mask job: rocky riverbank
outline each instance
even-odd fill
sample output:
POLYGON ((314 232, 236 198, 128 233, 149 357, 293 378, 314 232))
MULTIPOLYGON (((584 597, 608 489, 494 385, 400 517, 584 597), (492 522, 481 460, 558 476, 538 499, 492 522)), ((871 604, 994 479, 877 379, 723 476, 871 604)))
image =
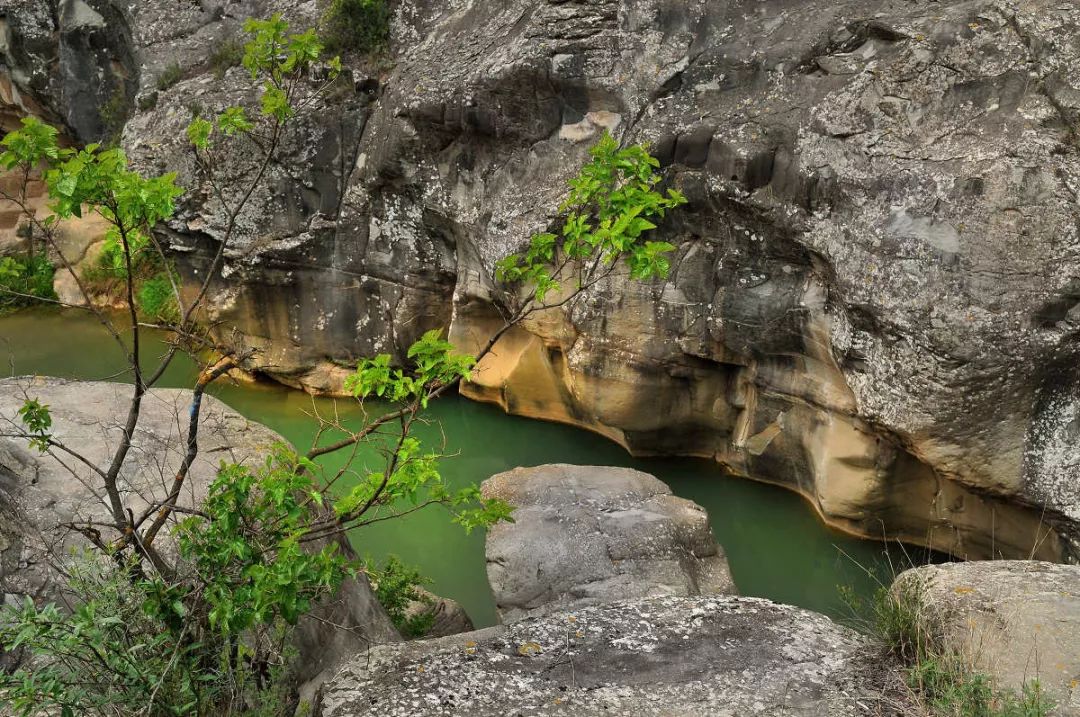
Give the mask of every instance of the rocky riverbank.
MULTIPOLYGON (((55 602, 65 605, 64 577, 60 570, 72 551, 85 549, 89 543, 77 528, 109 521, 108 508, 93 467, 107 466, 120 439, 132 389, 124 384, 25 377, 0 380, 0 523, 0 595, 15 602, 29 596, 40 603, 55 602), (29 396, 50 407, 53 439, 72 452, 55 449, 46 455, 32 449, 13 429, 21 425, 17 411, 29 396)), ((168 494, 168 487, 185 454, 187 421, 191 391, 155 389, 145 397, 130 456, 123 466, 120 483, 126 506, 137 514, 168 494)), ((363 577, 347 581, 337 596, 318 609, 317 618, 300 624, 297 643, 301 656, 295 678, 304 683, 372 644, 401 639, 363 577)), ((254 466, 263 464, 272 447, 283 439, 263 425, 250 421, 219 401, 206 396, 201 409, 199 457, 192 466, 181 501, 190 506, 199 505, 223 460, 254 466)))
MULTIPOLYGON (((807 610, 736 594, 722 551, 700 506, 676 497, 651 475, 619 468, 549 465, 495 475, 482 488, 517 506, 517 522, 499 525, 487 536, 488 577, 505 625, 471 632, 467 619, 443 620, 439 630, 449 636, 402 644, 364 580, 351 581, 316 621, 302 624, 295 678, 302 701, 321 717, 357 717, 361 715, 634 715, 908 716, 919 714, 920 696, 905 666, 889 654, 892 646, 807 610)), ((892 591, 910 617, 909 626, 997 689, 1020 691, 1037 681, 1059 717, 1080 716, 1080 568, 1035 561, 994 561, 925 566, 900 575, 892 591)), ((64 525, 92 520, 103 509, 82 466, 28 450, 24 438, 0 438, 0 585, 7 601, 29 595, 43 601, 63 595, 54 564, 60 552, 79 547, 81 538, 64 525)), ((130 386, 24 378, 0 381, 0 420, 14 426, 16 409, 29 394, 52 406, 53 438, 94 464, 106 458, 120 428, 113 416, 122 415, 130 386)), ((178 417, 187 412, 187 393, 160 389, 149 394, 123 484, 132 507, 151 501, 183 451, 178 417)), ((198 502, 221 459, 259 463, 279 436, 209 398, 202 411, 202 457, 192 470, 190 501, 198 502)), ((5 670, 20 656, 0 653, 5 670)))

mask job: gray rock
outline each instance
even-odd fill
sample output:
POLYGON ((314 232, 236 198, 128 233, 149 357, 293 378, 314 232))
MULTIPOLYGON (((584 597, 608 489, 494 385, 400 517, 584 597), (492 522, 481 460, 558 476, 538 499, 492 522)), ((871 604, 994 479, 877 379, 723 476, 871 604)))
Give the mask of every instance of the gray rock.
MULTIPOLYGON (((27 395, 51 407, 53 437, 94 465, 107 465, 119 440, 132 388, 122 384, 39 378, 0 379, 0 591, 29 595, 42 602, 62 599, 62 580, 55 570, 56 561, 66 558, 70 550, 85 547, 85 539, 64 524, 107 519, 108 511, 90 469, 66 453, 43 455, 31 450, 22 438, 4 437, 18 424, 16 413, 27 395)), ((338 594, 316 609, 317 618, 300 622, 297 638, 302 657, 297 663, 296 680, 303 682, 337 666, 372 643, 400 639, 363 577, 346 582, 338 594)), ((145 397, 134 444, 121 473, 120 488, 126 505, 138 515, 145 505, 167 495, 167 487, 183 457, 191 392, 158 388, 145 397)), ((222 461, 261 465, 271 447, 284 440, 268 428, 248 420, 218 400, 207 396, 202 403, 199 456, 192 466, 180 503, 195 506, 202 500, 222 461)), ((102 526, 103 538, 110 539, 102 526)))
POLYGON ((412 601, 406 608, 405 613, 407 617, 431 616, 432 622, 431 627, 423 637, 434 638, 449 636, 474 630, 474 625, 470 617, 461 605, 454 600, 436 595, 422 588, 418 588, 421 599, 412 601))
POLYGON ((481 717, 571 715, 582 717, 609 715, 704 717, 837 717, 893 714, 884 686, 892 673, 856 634, 815 613, 754 598, 723 596, 629 601, 523 620, 512 624, 448 638, 377 647, 353 661, 324 686, 315 707, 315 717, 418 717, 455 716, 481 717))
MULTIPOLYGON (((114 0, 22 0, 0 3, 0 15, 3 19, 4 38, 0 43, 0 58, 5 76, 3 82, 4 113, 30 114, 62 126, 70 137, 85 143, 117 136, 134 104, 139 72, 125 3, 114 0)), ((14 120, 3 117, 6 130, 14 120)))
POLYGON ((932 565, 907 571, 898 577, 894 590, 924 590, 921 619, 924 629, 943 637, 946 647, 962 656, 972 668, 993 678, 998 686, 1020 691, 1025 684, 1037 679, 1041 687, 1057 704, 1054 714, 1063 717, 1080 717, 1080 566, 1067 566, 1035 561, 993 561, 932 565))
MULTIPOLYGON (((43 456, 11 433, 20 425, 17 413, 26 397, 33 397, 51 408, 53 436, 92 465, 107 466, 119 441, 132 388, 121 384, 30 378, 0 380, 0 435, 0 501, 1 509, 17 516, 18 535, 0 555, 0 578, 8 591, 37 596, 53 595, 51 562, 86 544, 83 537, 64 525, 108 520, 109 513, 99 479, 79 458, 60 452, 43 456)), ((135 444, 120 475, 119 487, 126 507, 138 514, 167 493, 168 486, 183 457, 182 425, 186 429, 190 391, 163 390, 153 393, 145 400, 135 444)), ((191 506, 200 503, 222 460, 255 465, 262 461, 271 447, 283 440, 271 430, 246 419, 213 398, 204 403, 199 456, 186 483, 180 504, 191 506)), ((117 538, 101 528, 105 541, 117 538)))
POLYGON ((501 523, 488 530, 486 549, 488 577, 500 616, 505 622, 554 610, 578 609, 590 605, 641 597, 710 595, 736 592, 725 558, 711 531, 705 510, 691 501, 674 496, 665 484, 646 473, 622 468, 561 465, 548 465, 532 468, 520 468, 493 476, 481 485, 484 497, 502 499, 515 507, 514 523, 501 523))

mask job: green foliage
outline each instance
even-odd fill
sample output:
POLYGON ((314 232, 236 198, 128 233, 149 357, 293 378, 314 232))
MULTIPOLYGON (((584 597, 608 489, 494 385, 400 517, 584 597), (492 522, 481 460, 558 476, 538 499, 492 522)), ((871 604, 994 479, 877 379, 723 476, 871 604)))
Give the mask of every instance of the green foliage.
POLYGON ((53 284, 55 269, 45 256, 38 255, 30 257, 0 257, 0 309, 8 309, 35 304, 40 300, 56 299, 53 284))
POLYGON ((163 323, 176 323, 180 318, 180 308, 177 303, 174 288, 176 277, 170 278, 168 271, 163 271, 141 282, 137 293, 139 310, 146 318, 163 323))
POLYGON ((139 111, 148 111, 153 109, 156 107, 159 97, 159 93, 155 91, 139 97, 137 105, 139 111))
MULTIPOLYGON (((87 274, 91 280, 110 278, 127 279, 127 264, 123 242, 118 229, 114 226, 108 229, 102 244, 102 248, 91 271, 87 274)), ((149 238, 143 232, 131 232, 128 237, 128 245, 131 256, 133 272, 137 275, 145 262, 149 261, 149 238)))
POLYGON ((186 130, 187 138, 192 145, 199 149, 204 149, 208 146, 210 136, 213 130, 213 124, 209 121, 198 116, 196 116, 189 125, 186 130))
MULTIPOLYGON (((0 674, 0 704, 20 717, 50 713, 67 717, 145 715, 152 717, 203 715, 251 715, 283 717, 288 713, 280 689, 283 659, 268 659, 265 641, 249 634, 247 642, 200 633, 198 622, 170 619, 181 613, 188 615, 193 603, 176 600, 179 591, 158 578, 143 578, 133 563, 120 565, 102 556, 83 556, 64 566, 75 608, 69 612, 54 605, 36 606, 29 598, 20 606, 0 613, 0 646, 7 650, 25 649, 38 656, 32 665, 8 675, 0 674), (252 679, 250 664, 256 660, 264 674, 261 685, 252 679)), ((280 646, 285 636, 278 634, 275 639, 280 646)), ((284 658, 278 646, 272 651, 284 658)))
POLYGON ((44 453, 48 448, 51 435, 52 419, 49 406, 41 404, 37 399, 27 399, 17 412, 23 425, 32 437, 30 441, 32 447, 44 453))
MULTIPOLYGON (((501 500, 483 500, 475 486, 452 492, 447 489, 439 469, 440 454, 425 450, 419 440, 408 434, 412 424, 410 419, 402 422, 402 432, 389 452, 391 457, 386 470, 369 472, 353 489, 335 502, 334 508, 341 521, 359 520, 367 512, 404 503, 412 506, 438 504, 450 510, 454 520, 468 532, 510 518, 512 508, 501 500)), ((438 329, 424 334, 406 353, 412 364, 408 369, 392 367, 390 355, 385 354, 361 361, 355 373, 346 378, 345 389, 358 399, 384 399, 403 406, 403 411, 412 415, 427 407, 429 400, 440 389, 469 376, 476 362, 474 357, 456 352, 438 329)))
MULTIPOLYGON (((221 60, 245 66, 254 81, 263 76, 260 115, 282 125, 295 114, 294 100, 295 82, 306 74, 322 57, 324 45, 314 30, 298 33, 288 33, 289 25, 278 13, 266 20, 247 19, 243 29, 252 36, 240 52, 236 43, 222 48, 227 53, 221 60)), ((218 131, 227 137, 249 133, 255 127, 242 107, 228 107, 213 120, 203 117, 202 108, 191 108, 193 119, 187 129, 188 140, 198 150, 206 150, 218 131)), ((341 72, 340 60, 334 58, 328 61, 331 80, 341 72)))
POLYGON ((21 129, 10 132, 0 142, 4 150, 0 155, 0 166, 7 171, 19 167, 33 168, 42 161, 59 159, 61 151, 57 143, 58 130, 32 117, 26 117, 21 120, 21 129))
POLYGON ((219 116, 218 121, 218 125, 222 132, 227 136, 231 136, 237 133, 242 133, 250 131, 253 127, 252 123, 248 120, 244 108, 237 106, 226 108, 219 116))
POLYGON ((323 29, 329 47, 335 52, 355 52, 364 54, 378 51, 384 48, 389 40, 391 13, 385 0, 332 0, 323 19, 323 29))
POLYGON ((985 675, 971 671, 965 662, 956 656, 939 656, 927 658, 910 666, 907 677, 908 684, 919 696, 928 712, 935 717, 1047 717, 1055 705, 1042 691, 1037 680, 1025 684, 1019 696, 1014 691, 995 689, 989 678, 985 675))
POLYGON ((183 77, 184 71, 179 62, 174 61, 163 69, 156 79, 156 87, 158 91, 165 91, 176 85, 183 77))
POLYGON ((257 624, 268 624, 280 618, 292 626, 320 595, 336 590, 352 569, 332 544, 314 553, 302 549, 310 516, 303 501, 309 497, 322 502, 311 476, 312 465, 284 446, 277 446, 258 473, 239 465, 223 466, 209 493, 202 510, 205 515, 186 519, 177 531, 181 552, 197 573, 209 611, 209 625, 226 633, 238 634, 257 624))
POLYGON ((421 637, 430 632, 435 617, 433 611, 424 609, 411 613, 409 607, 416 602, 426 607, 433 605, 431 597, 420 590, 430 583, 430 579, 423 577, 416 568, 405 564, 396 555, 388 555, 381 566, 370 559, 365 562, 365 568, 380 603, 385 608, 393 623, 400 633, 407 638, 421 637))
POLYGON ((278 87, 286 76, 304 72, 320 59, 324 46, 314 28, 302 33, 288 34, 289 24, 277 13, 267 20, 247 19, 243 29, 254 37, 246 44, 242 64, 250 73, 253 79, 257 79, 262 72, 270 76, 263 88, 278 87))
POLYGON ((646 234, 657 227, 654 221, 663 218, 668 210, 686 203, 686 198, 673 188, 664 195, 655 189, 661 178, 655 171, 659 164, 642 145, 621 149, 607 132, 591 151, 592 159, 570 183, 571 192, 560 209, 567 216, 559 234, 541 233, 532 237, 529 249, 523 254, 511 255, 497 263, 497 278, 508 283, 523 283, 531 286, 535 300, 543 304, 548 296, 562 291, 564 278, 560 269, 568 265, 577 266, 575 290, 586 288, 604 275, 601 268, 609 268, 621 261, 628 267, 632 279, 643 280, 666 277, 670 269, 669 256, 676 248, 668 242, 646 240, 646 234))
POLYGON ((102 150, 99 145, 91 144, 84 149, 66 154, 46 172, 46 182, 50 198, 55 200, 51 208, 60 219, 82 216, 84 206, 92 206, 117 228, 118 241, 125 238, 119 226, 129 231, 148 229, 171 217, 175 210, 175 201, 184 191, 175 184, 175 172, 147 179, 127 168, 127 159, 122 150, 114 148, 102 150))
POLYGON ((23 648, 46 657, 42 663, 0 679, 0 704, 6 703, 20 717, 42 714, 56 714, 68 717, 85 715, 134 714, 151 704, 151 715, 182 715, 195 713, 198 706, 198 676, 184 669, 190 662, 179 658, 170 666, 174 652, 182 659, 185 649, 169 631, 163 631, 144 611, 146 596, 139 583, 128 583, 115 571, 100 563, 90 563, 70 574, 69 589, 84 599, 69 615, 52 604, 38 609, 28 597, 23 606, 0 617, 0 641, 7 650, 23 648))
POLYGON ((445 385, 469 376, 476 362, 474 357, 454 352, 452 344, 442 338, 443 331, 437 329, 426 332, 408 351, 408 356, 414 363, 413 370, 409 371, 391 367, 391 357, 385 354, 361 361, 356 372, 347 378, 344 385, 346 391, 361 399, 373 396, 397 402, 420 401, 423 407, 427 407, 428 393, 432 386, 445 385))

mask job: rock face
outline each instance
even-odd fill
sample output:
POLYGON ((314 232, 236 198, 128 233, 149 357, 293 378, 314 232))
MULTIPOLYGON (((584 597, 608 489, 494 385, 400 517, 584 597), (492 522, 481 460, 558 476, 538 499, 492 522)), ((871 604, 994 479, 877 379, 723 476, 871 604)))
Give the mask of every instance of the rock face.
POLYGON ((703 717, 807 717, 891 714, 881 698, 882 669, 858 636, 820 615, 756 598, 725 597, 659 598, 618 603, 523 620, 510 625, 437 640, 378 647, 350 663, 324 687, 314 711, 315 717, 383 717, 488 716, 613 715, 703 717))
MULTIPOLYGON (((741 474, 785 485, 806 495, 829 522, 854 532, 901 537, 969 556, 1074 554, 1080 510, 1071 427, 1077 415, 1076 277, 1079 273, 1076 188, 1080 180, 1075 143, 1080 9, 1050 0, 952 0, 927 5, 896 0, 776 0, 717 4, 650 0, 458 2, 402 2, 395 24, 396 65, 391 72, 348 86, 287 151, 290 170, 260 196, 213 301, 224 325, 238 325, 263 352, 254 368, 315 391, 335 390, 338 365, 381 350, 397 355, 422 330, 448 324, 461 347, 481 345, 498 316, 491 264, 555 220, 554 210, 592 140, 606 127, 624 142, 652 142, 670 181, 692 199, 659 233, 680 247, 669 279, 643 286, 618 275, 572 309, 543 316, 505 337, 466 393, 522 414, 573 423, 607 435, 635 452, 711 456, 741 474)), ((216 109, 230 99, 232 71, 218 84, 197 69, 128 125, 124 143, 146 169, 181 168, 181 183, 193 184, 180 138, 192 98, 216 109)), ((198 190, 171 230, 188 272, 204 266, 222 220, 198 190)), ((166 2, 142 3, 137 27, 156 27, 166 2)), ((262 5, 310 18, 312 3, 262 5)), ((206 25, 189 37, 204 38, 218 26, 206 25)))
MULTIPOLYGON (((0 592, 54 602, 61 595, 53 562, 71 549, 85 546, 84 539, 63 524, 106 519, 109 511, 98 496, 90 469, 67 454, 40 455, 19 438, 0 438, 0 592)), ((131 389, 123 384, 22 378, 0 380, 0 423, 18 426, 17 412, 26 394, 51 407, 54 437, 95 465, 107 465, 121 433, 131 389)), ((323 621, 305 620, 298 629, 302 658, 296 677, 303 683, 374 643, 400 639, 365 580, 348 581, 338 595, 319 608, 323 621), (349 629, 328 626, 345 624, 349 629)), ((168 484, 185 454, 181 426, 186 430, 190 391, 156 389, 145 398, 135 442, 121 476, 125 502, 137 515, 150 502, 167 494, 168 484)), ((200 454, 192 468, 180 503, 193 506, 205 496, 222 460, 261 465, 270 446, 284 440, 270 429, 248 420, 214 398, 204 398, 200 426, 200 454)))
POLYGON ((62 126, 70 138, 86 143, 117 136, 133 106, 139 71, 127 14, 122 3, 111 0, 2 0, 0 4, 0 61, 4 77, 0 82, 0 124, 6 132, 23 116, 32 115, 62 126))
POLYGON ((1080 567, 1028 561, 992 561, 927 566, 905 572, 897 580, 897 589, 923 590, 924 627, 944 637, 947 646, 967 659, 975 669, 989 675, 1001 686, 1020 691, 1025 684, 1038 679, 1041 687, 1057 704, 1054 714, 1063 717, 1080 717, 1080 567))
MULTIPOLYGON (((1080 522, 1075 421, 1080 412, 1076 330, 1080 257, 1077 142, 1080 7, 1051 0, 948 0, 928 4, 894 0, 734 0, 725 4, 663 0, 504 0, 427 0, 400 3, 394 25, 395 67, 368 78, 357 64, 353 78, 286 141, 285 157, 253 204, 212 300, 223 327, 237 326, 261 352, 251 368, 316 392, 339 389, 340 365, 382 350, 398 356, 422 330, 449 325, 462 348, 482 345, 498 315, 492 263, 552 223, 566 184, 603 128, 625 142, 651 142, 669 180, 692 200, 658 232, 680 247, 669 279, 642 286, 617 275, 573 308, 541 316, 503 339, 466 394, 526 415, 568 422, 605 434, 636 452, 712 457, 739 473, 804 493, 829 522, 852 532, 924 542, 962 556, 1076 557, 1080 522)), ((193 189, 169 234, 189 278, 205 266, 222 231, 222 214, 195 178, 182 131, 196 105, 211 111, 236 102, 243 72, 233 68, 217 81, 204 61, 246 14, 281 10, 303 27, 319 14, 315 2, 181 3, 149 0, 133 5, 127 22, 140 67, 138 98, 150 98, 125 129, 124 144, 141 169, 179 169, 180 183, 193 189), (184 78, 173 88, 156 90, 156 78, 169 56, 179 58, 184 78)), ((13 46, 33 36, 33 25, 9 26, 13 46)), ((227 161, 240 173, 245 157, 227 161)))
POLYGON ((590 605, 642 597, 711 595, 736 592, 726 560, 711 531, 705 510, 691 501, 674 496, 666 485, 649 474, 622 468, 561 465, 547 465, 534 468, 520 468, 493 476, 481 485, 485 498, 501 498, 515 507, 514 522, 498 524, 488 531, 486 549, 487 573, 500 617, 506 622, 555 610, 576 610, 590 605))

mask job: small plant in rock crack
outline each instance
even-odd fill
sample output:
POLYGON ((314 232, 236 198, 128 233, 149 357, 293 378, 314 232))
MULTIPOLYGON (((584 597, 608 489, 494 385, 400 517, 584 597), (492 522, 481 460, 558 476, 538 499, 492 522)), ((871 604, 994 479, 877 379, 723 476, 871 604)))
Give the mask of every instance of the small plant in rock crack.
POLYGON ((995 686, 990 678, 974 667, 972 655, 963 655, 952 649, 933 607, 927 603, 927 583, 909 575, 895 581, 890 588, 881 587, 869 602, 859 599, 849 591, 843 595, 858 617, 860 626, 874 636, 884 648, 903 664, 905 680, 914 702, 927 717, 1048 717, 1055 704, 1042 690, 1037 679, 1026 683, 1019 692, 995 686))

